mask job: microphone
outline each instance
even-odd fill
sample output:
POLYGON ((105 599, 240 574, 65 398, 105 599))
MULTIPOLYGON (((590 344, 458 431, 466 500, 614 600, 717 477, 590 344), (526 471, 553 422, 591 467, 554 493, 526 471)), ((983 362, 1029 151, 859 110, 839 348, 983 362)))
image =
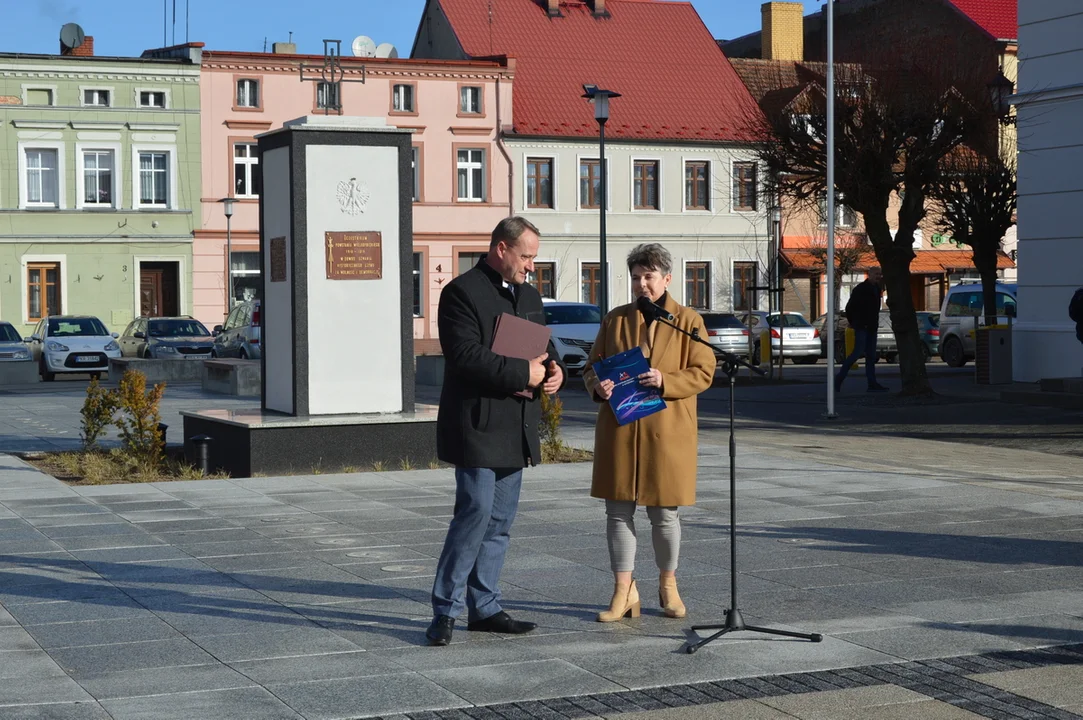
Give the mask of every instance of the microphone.
POLYGON ((640 296, 637 300, 637 307, 640 312, 646 316, 656 319, 662 319, 671 322, 675 320, 674 316, 663 308, 655 304, 646 296, 640 296))

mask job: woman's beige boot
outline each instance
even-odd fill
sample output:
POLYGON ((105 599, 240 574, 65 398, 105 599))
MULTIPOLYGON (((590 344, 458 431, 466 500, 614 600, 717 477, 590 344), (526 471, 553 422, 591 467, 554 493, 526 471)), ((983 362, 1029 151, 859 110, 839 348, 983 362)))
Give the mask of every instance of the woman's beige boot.
POLYGON ((679 595, 675 577, 667 577, 659 578, 659 600, 665 616, 672 618, 684 618, 687 613, 686 608, 679 595))
POLYGON ((615 585, 614 594, 609 609, 598 613, 597 622, 615 622, 628 615, 634 618, 640 616, 641 602, 634 579, 629 585, 615 585))

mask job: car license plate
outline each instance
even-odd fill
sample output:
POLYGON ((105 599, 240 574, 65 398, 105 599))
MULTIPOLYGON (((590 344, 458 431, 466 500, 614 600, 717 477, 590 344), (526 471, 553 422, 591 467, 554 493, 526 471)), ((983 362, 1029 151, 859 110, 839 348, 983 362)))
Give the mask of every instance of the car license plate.
POLYGON ((185 359, 194 360, 202 360, 211 358, 209 354, 190 354, 188 355, 184 355, 185 359))
POLYGON ((791 332, 789 336, 791 339, 798 340, 805 340, 810 338, 811 334, 807 332, 791 332))
POLYGON ((94 363, 98 362, 98 357, 93 355, 80 355, 75 357, 75 361, 81 363, 94 363))

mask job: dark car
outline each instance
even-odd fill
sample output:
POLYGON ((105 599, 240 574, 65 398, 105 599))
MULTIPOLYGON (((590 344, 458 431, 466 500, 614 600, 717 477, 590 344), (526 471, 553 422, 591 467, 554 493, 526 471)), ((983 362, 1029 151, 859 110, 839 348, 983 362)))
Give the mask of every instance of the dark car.
MULTIPOLYGON (((880 311, 877 338, 877 357, 890 363, 896 361, 898 352, 897 343, 892 328, 888 311, 880 311)), ((850 327, 847 319, 841 315, 836 316, 835 337, 835 361, 839 362, 846 357, 846 330, 850 327)), ((818 330, 821 342, 821 357, 827 358, 827 348, 826 315, 822 315, 813 322, 813 326, 818 330)))
POLYGON ((926 362, 939 355, 940 327, 939 329, 940 316, 940 312, 927 312, 923 311, 917 313, 918 327, 922 342, 924 358, 926 362))
POLYGON ((138 317, 129 324, 119 339, 123 356, 150 359, 207 359, 211 357, 214 338, 204 325, 191 317, 138 317))

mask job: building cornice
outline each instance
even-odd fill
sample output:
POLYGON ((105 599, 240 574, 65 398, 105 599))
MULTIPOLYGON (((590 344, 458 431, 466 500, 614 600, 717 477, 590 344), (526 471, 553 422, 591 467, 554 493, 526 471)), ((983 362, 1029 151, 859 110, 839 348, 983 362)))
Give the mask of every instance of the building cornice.
MULTIPOLYGON (((641 140, 632 141, 624 140, 611 140, 607 135, 606 146, 618 146, 623 150, 635 152, 653 152, 662 149, 706 152, 707 151, 751 151, 756 146, 752 143, 743 143, 718 141, 714 142, 694 142, 686 140, 668 140, 660 139, 652 143, 645 143, 641 140)), ((535 136, 526 137, 512 134, 506 134, 501 137, 509 148, 583 150, 597 150, 599 143, 597 138, 584 138, 580 140, 574 140, 566 137, 550 138, 535 136)))
POLYGON ((60 66, 40 65, 15 66, 0 67, 0 77, 5 78, 49 79, 66 80, 147 82, 151 80, 159 82, 188 83, 199 83, 200 69, 180 69, 169 72, 148 69, 144 71, 138 69, 117 67, 104 67, 91 70, 87 69, 75 70, 60 66))
MULTIPOLYGON (((436 79, 445 78, 453 78, 463 80, 486 80, 509 79, 514 78, 514 73, 508 70, 496 69, 455 70, 447 68, 433 68, 404 66, 394 67, 377 67, 367 66, 363 68, 343 68, 344 77, 430 78, 436 79)), ((207 70, 241 73, 260 73, 299 74, 299 63, 287 61, 240 62, 218 61, 212 60, 204 63, 202 67, 207 70)))

